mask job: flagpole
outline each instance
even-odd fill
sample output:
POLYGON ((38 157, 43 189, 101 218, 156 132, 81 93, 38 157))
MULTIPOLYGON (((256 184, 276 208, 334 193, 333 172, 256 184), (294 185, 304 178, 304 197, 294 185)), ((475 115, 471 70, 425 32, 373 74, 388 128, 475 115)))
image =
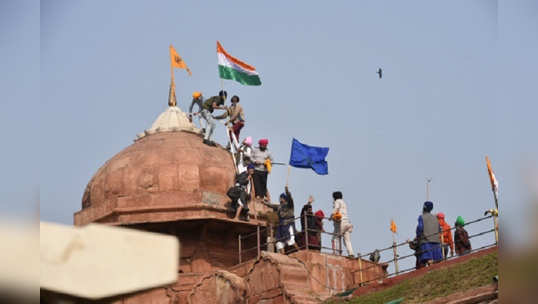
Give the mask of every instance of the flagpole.
POLYGON ((429 201, 430 199, 430 184, 432 180, 432 178, 426 178, 426 200, 429 201))
MULTIPOLYGON (((169 102, 168 101, 169 106, 177 106, 177 104, 175 101, 175 85, 174 72, 174 68, 172 64, 172 58, 170 58, 171 62, 170 63, 171 81, 170 85, 169 102)), ((172 48, 172 45, 170 45, 170 48, 172 48)))
POLYGON ((291 171, 291 165, 288 165, 288 171, 286 181, 286 186, 288 186, 289 179, 291 171))
MULTIPOLYGON (((220 89, 223 90, 224 88, 223 84, 223 80, 221 76, 220 75, 220 71, 218 70, 220 82, 220 89)), ((218 64, 219 60, 218 55, 218 47, 219 43, 217 39, 217 66, 219 66, 218 64)))
POLYGON ((498 204, 497 187, 495 183, 495 179, 488 156, 486 156, 486 161, 488 169, 488 173, 490 177, 491 187, 492 185, 492 190, 494 198, 495 206, 495 210, 492 212, 494 225, 495 235, 495 240, 497 245, 499 243, 498 222, 498 204))
POLYGON ((395 237, 395 233, 393 232, 392 231, 393 245, 394 262, 395 266, 395 274, 398 275, 399 271, 398 259, 396 241, 395 237))
POLYGON ((493 194, 496 208, 496 213, 492 214, 494 223, 495 235, 496 244, 500 243, 499 242, 498 222, 498 199, 497 194, 493 188, 492 190, 493 194))

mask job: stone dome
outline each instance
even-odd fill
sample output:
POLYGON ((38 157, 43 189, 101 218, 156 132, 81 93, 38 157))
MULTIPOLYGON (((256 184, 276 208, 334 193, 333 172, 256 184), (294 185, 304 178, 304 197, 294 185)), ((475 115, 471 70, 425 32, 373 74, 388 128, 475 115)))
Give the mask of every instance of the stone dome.
POLYGON ((164 112, 160 114, 150 128, 141 133, 137 134, 137 140, 145 136, 161 132, 179 131, 182 130, 191 132, 200 133, 200 130, 193 125, 189 120, 187 116, 181 109, 176 106, 169 106, 164 112))
POLYGON ((228 200, 226 194, 228 188, 232 185, 235 172, 233 161, 229 152, 219 147, 213 147, 203 144, 200 135, 186 131, 171 131, 167 129, 140 137, 132 144, 107 161, 92 178, 85 189, 82 200, 82 210, 75 214, 75 224, 80 225, 92 222, 100 222, 114 224, 122 224, 169 221, 180 219, 195 219, 224 216, 225 204, 228 200))

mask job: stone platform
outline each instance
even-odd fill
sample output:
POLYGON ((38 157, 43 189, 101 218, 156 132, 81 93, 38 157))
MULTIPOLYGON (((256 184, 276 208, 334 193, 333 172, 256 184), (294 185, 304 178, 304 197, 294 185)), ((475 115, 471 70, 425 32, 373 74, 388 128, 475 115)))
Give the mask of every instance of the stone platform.
POLYGON ((368 261, 343 257, 312 251, 303 250, 289 255, 285 255, 263 251, 260 257, 232 267, 201 273, 180 273, 177 283, 164 287, 137 293, 121 299, 118 303, 147 303, 148 298, 153 303, 297 303, 320 303, 332 295, 345 291, 363 282, 384 274, 381 266, 368 261))

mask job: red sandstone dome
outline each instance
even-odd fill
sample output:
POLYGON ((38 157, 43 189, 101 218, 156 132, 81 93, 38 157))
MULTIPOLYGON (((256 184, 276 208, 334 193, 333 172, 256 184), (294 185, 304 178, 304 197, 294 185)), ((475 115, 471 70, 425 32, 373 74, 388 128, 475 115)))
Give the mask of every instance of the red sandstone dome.
POLYGON ((82 210, 75 214, 75 224, 85 224, 91 222, 98 222, 114 224, 125 224, 170 221, 181 219, 194 219, 208 216, 206 212, 199 212, 203 209, 207 211, 223 211, 227 202, 226 191, 232 185, 235 172, 232 157, 226 150, 205 145, 198 134, 184 131, 161 132, 142 137, 106 162, 97 172, 87 185, 82 200, 82 210))

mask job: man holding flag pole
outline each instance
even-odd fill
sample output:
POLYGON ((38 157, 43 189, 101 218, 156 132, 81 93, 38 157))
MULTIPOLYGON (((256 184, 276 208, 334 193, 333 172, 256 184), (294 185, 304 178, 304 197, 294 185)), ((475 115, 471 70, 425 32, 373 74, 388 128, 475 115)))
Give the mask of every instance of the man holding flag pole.
MULTIPOLYGON (((223 79, 233 80, 238 82, 243 85, 250 85, 259 86, 261 83, 258 73, 254 67, 237 58, 230 55, 222 46, 218 40, 217 43, 217 50, 218 68, 220 81, 221 91, 224 91, 223 79)), ((226 123, 227 138, 229 139, 229 144, 232 154, 236 152, 239 146, 239 131, 244 125, 244 116, 242 108, 238 103, 239 99, 238 95, 237 96, 232 97, 232 107, 226 109, 226 112, 220 119, 230 116, 230 121, 231 127, 226 123)))

